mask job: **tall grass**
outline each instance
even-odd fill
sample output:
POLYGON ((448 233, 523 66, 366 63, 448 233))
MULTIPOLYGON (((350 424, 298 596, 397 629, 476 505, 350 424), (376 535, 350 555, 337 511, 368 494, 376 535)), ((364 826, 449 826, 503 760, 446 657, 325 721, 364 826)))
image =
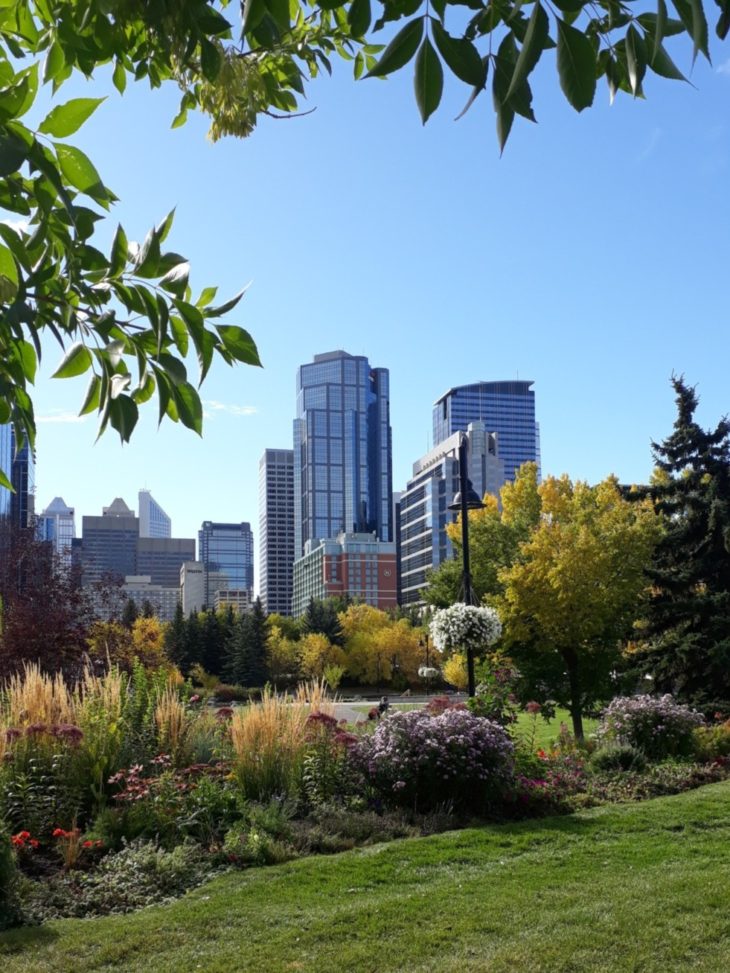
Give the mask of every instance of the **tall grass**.
POLYGON ((264 800, 298 793, 301 787, 303 766, 307 743, 307 720, 311 713, 318 712, 333 716, 335 699, 327 697, 325 682, 313 681, 299 686, 293 698, 287 694, 277 694, 268 687, 264 691, 261 702, 240 708, 234 713, 231 723, 231 736, 234 755, 234 772, 245 797, 256 800, 264 800))

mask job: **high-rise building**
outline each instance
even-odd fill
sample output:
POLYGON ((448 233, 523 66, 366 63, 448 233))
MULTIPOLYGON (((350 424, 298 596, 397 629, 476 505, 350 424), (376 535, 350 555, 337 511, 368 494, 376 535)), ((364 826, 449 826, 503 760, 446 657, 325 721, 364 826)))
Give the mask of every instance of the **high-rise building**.
POLYGON ((180 570, 183 562, 195 560, 195 542, 193 538, 187 539, 164 537, 144 537, 140 536, 137 543, 137 569, 136 574, 151 577, 151 584, 173 587, 179 586, 180 570))
POLYGON ((35 515, 35 455, 27 440, 19 451, 18 449, 14 430, 11 426, 12 453, 11 480, 14 492, 11 494, 10 509, 11 520, 14 525, 23 528, 31 526, 35 515))
POLYGON ((75 513, 74 508, 68 506, 61 497, 55 497, 38 518, 37 530, 40 538, 52 544, 54 551, 61 563, 68 567, 71 565, 73 541, 75 537, 75 513))
POLYGON ((265 611, 287 615, 291 614, 292 585, 292 571, 294 560, 294 455, 291 449, 266 449, 259 462, 259 594, 265 611))
POLYGON ((227 590, 228 579, 222 572, 214 571, 207 571, 204 565, 198 561, 184 562, 180 570, 180 590, 183 612, 186 617, 192 612, 197 612, 206 607, 215 607, 216 598, 221 591, 227 590), (206 592, 209 588, 212 593, 212 597, 208 597, 206 592))
POLYGON ((433 442, 435 447, 458 431, 466 431, 469 423, 484 422, 487 429, 498 434, 499 454, 504 464, 505 480, 512 482, 520 466, 527 462, 540 462, 539 430, 535 417, 535 394, 532 390, 533 381, 516 381, 480 382, 451 388, 435 402, 433 410, 433 442))
MULTIPOLYGON (((0 470, 3 472, 6 479, 11 483, 12 471, 13 450, 12 443, 12 428, 10 424, 0 424, 0 470)), ((10 489, 0 485, 0 517, 4 518, 10 516, 10 510, 12 493, 10 489)))
POLYGON ((171 519, 154 499, 149 490, 140 490, 138 494, 138 510, 140 534, 140 538, 171 538, 171 519))
POLYGON ((295 558, 302 557, 307 542, 332 538, 343 532, 374 534, 379 541, 393 541, 391 432, 389 414, 389 374, 387 369, 371 368, 367 358, 339 351, 314 356, 314 362, 298 368, 296 394, 296 418, 294 422, 294 482, 295 558))
POLYGON ((152 607, 157 618, 163 621, 172 621, 181 598, 179 585, 170 586, 155 584, 149 575, 134 575, 125 577, 125 582, 122 588, 125 598, 131 599, 140 612, 145 602, 149 602, 152 607))
POLYGON ((310 601, 343 596, 387 610, 397 607, 397 580, 396 547, 394 542, 381 541, 373 534, 341 534, 334 538, 306 542, 304 555, 294 563, 292 613, 297 617, 304 613, 310 601))
MULTIPOLYGON (((253 538, 249 522, 233 523, 221 523, 204 521, 198 535, 198 559, 203 565, 207 576, 212 572, 218 572, 224 575, 227 580, 226 588, 253 590, 254 575, 253 564, 253 538)), ((215 589, 207 578, 205 593, 205 605, 212 606, 215 589)))
MULTIPOLYGON (((462 433, 456 432, 441 442, 414 464, 412 477, 400 498, 400 536, 399 551, 400 605, 407 606, 421 602, 428 571, 437 567, 453 555, 451 542, 446 532, 446 525, 457 519, 457 514, 447 508, 460 488, 458 451, 462 433)), ((499 449, 501 442, 498 436, 488 431, 485 422, 474 422, 467 425, 466 434, 468 446, 468 476, 475 491, 480 497, 488 493, 497 495, 505 480, 505 472, 499 449)))
POLYGON ((121 581, 128 575, 137 575, 137 545, 139 538, 139 520, 121 498, 116 498, 109 507, 104 507, 102 516, 82 516, 81 562, 83 570, 83 584, 88 585, 100 581, 106 577, 112 577, 121 581))

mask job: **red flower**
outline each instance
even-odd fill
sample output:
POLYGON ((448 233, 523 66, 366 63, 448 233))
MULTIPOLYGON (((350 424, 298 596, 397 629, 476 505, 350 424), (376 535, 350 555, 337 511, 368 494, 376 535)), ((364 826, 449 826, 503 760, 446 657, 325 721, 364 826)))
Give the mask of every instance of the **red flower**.
POLYGON ((94 842, 90 840, 86 840, 82 843, 82 847, 86 848, 90 848, 94 846, 94 842))
POLYGON ((52 837, 57 838, 63 838, 68 837, 68 832, 59 827, 54 829, 52 833, 52 837))
POLYGON ((31 838, 30 832, 26 831, 22 831, 17 834, 17 837, 23 840, 27 840, 31 838))
POLYGON ((38 848, 40 843, 37 839, 32 839, 32 837, 29 841, 29 844, 34 848, 38 848))

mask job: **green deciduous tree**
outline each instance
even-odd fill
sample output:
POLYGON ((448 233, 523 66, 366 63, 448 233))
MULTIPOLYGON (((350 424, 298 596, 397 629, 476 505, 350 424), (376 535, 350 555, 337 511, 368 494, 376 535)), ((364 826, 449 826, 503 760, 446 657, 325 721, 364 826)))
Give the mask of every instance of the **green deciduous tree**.
MULTIPOLYGON (((247 0, 238 4, 223 0, 2 0, 0 7, 0 207, 16 220, 0 223, 0 423, 13 422, 20 444, 35 437, 32 386, 46 333, 55 337, 65 351, 56 377, 90 376, 81 414, 98 412, 100 433, 110 426, 126 441, 136 425, 139 407, 157 392, 160 419, 167 417, 201 432, 201 401, 184 362, 189 350, 197 356, 201 381, 217 355, 227 362, 260 363, 254 342, 244 329, 221 321, 242 296, 218 303, 215 288, 190 289, 188 260, 165 245, 174 215, 153 224, 143 242, 131 242, 120 224, 107 253, 99 249, 95 230, 117 199, 85 152, 67 141, 100 106, 102 98, 74 98, 57 103, 37 125, 27 123, 41 84, 57 93, 75 72, 91 78, 100 67, 113 66, 113 82, 121 94, 130 80, 146 80, 153 89, 172 81, 184 92, 174 126, 183 124, 190 109, 200 109, 211 117, 211 136, 250 134, 260 116, 296 112, 307 81, 330 69, 333 56, 352 61, 355 78, 386 77, 413 62, 415 98, 424 123, 440 105, 446 72, 468 88, 465 110, 491 89, 499 144, 504 147, 516 115, 535 121, 530 77, 546 50, 554 56, 560 88, 578 112, 593 104, 598 79, 604 78, 612 99, 619 91, 642 97, 646 72, 668 79, 684 78, 665 47, 666 38, 683 34, 691 40, 692 57, 709 56, 708 23, 703 0, 657 0, 656 13, 619 0, 386 0, 374 4, 369 0, 247 0), (389 42, 384 48, 371 42, 385 28, 389 42)), ((715 0, 716 33, 723 39, 730 28, 730 0, 715 0)))
POLYGON ((650 486, 639 495, 648 496, 665 523, 665 533, 657 547, 649 574, 652 584, 646 624, 634 658, 641 670, 653 677, 656 689, 673 693, 687 701, 711 710, 726 708, 730 700, 730 422, 723 418, 713 430, 703 430, 694 418, 698 402, 697 393, 680 378, 672 378, 678 408, 673 433, 661 443, 652 444, 657 471, 650 486))

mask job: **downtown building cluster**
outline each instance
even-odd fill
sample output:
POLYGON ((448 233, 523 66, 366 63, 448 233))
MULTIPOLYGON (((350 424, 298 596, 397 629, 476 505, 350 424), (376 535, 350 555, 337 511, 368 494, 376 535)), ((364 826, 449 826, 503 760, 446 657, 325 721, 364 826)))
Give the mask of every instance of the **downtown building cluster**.
MULTIPOLYGON (((431 448, 412 464, 412 475, 402 491, 394 494, 389 369, 371 367, 367 358, 340 350, 318 355, 297 370, 295 410, 291 448, 267 448, 259 460, 259 593, 265 611, 300 617, 310 601, 339 596, 385 609, 420 607, 429 572, 454 555, 446 527, 457 518, 448 507, 459 488, 459 443, 466 438, 469 478, 478 495, 497 494, 525 462, 541 462, 532 381, 483 381, 450 388, 433 403, 431 448)), ((170 518, 147 490, 139 491, 137 513, 118 497, 98 515, 83 515, 80 536, 75 536, 76 511, 57 496, 36 518, 34 507, 35 462, 28 445, 16 452, 11 426, 0 426, 0 468, 10 470, 14 493, 0 487, 0 516, 18 527, 34 527, 38 536, 52 546, 60 563, 78 566, 82 584, 98 592, 111 582, 136 603, 149 602, 161 619, 171 619, 180 603, 186 615, 201 608, 248 610, 254 598, 253 536, 250 524, 204 520, 196 538, 173 538, 170 518)))
POLYGON ((539 429, 535 416, 535 398, 531 381, 480 382, 448 389, 433 405, 433 447, 413 464, 413 474, 402 492, 393 494, 389 370, 371 367, 367 358, 336 351, 320 355, 298 369, 292 449, 266 449, 259 462, 259 587, 265 610, 300 616, 312 598, 346 597, 384 609, 422 605, 428 572, 454 555, 446 528, 457 516, 447 508, 459 488, 458 448, 463 436, 467 439, 469 476, 478 495, 496 494, 526 461, 540 463, 539 429))

